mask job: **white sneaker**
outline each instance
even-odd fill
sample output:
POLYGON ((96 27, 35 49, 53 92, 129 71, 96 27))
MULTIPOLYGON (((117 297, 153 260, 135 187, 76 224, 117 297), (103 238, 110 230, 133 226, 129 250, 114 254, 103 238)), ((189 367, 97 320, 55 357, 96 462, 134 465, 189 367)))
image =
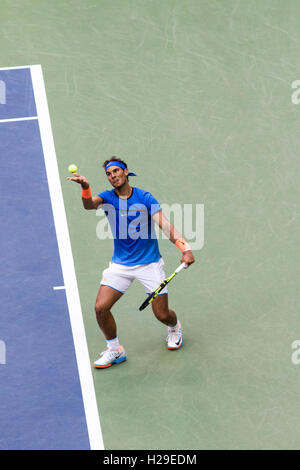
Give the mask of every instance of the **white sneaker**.
POLYGON ((175 350, 179 349, 182 345, 183 344, 182 335, 181 325, 179 321, 178 322, 178 326, 173 328, 169 327, 168 328, 168 334, 167 338, 168 348, 170 350, 175 350))
POLYGON ((127 357, 125 351, 122 346, 121 346, 119 350, 118 351, 114 351, 107 348, 106 351, 102 352, 99 359, 94 362, 94 367, 97 368, 107 368, 113 365, 113 364, 117 364, 126 361, 127 357))

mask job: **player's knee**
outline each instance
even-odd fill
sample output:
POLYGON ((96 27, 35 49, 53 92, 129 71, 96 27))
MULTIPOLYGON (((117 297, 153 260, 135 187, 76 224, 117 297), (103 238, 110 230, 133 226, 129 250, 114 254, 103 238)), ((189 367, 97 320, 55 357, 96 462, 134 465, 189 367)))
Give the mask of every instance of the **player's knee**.
POLYGON ((102 320, 106 318, 109 314, 109 308, 104 304, 100 302, 96 302, 95 306, 95 310, 96 316, 98 320, 102 320))

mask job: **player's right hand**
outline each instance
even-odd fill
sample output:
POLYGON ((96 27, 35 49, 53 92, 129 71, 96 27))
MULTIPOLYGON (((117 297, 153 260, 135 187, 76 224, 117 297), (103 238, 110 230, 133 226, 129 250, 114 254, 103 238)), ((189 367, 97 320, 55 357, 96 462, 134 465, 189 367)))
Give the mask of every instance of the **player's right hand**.
POLYGON ((181 263, 184 263, 189 266, 195 262, 195 260, 193 254, 191 250, 188 250, 184 252, 183 251, 181 259, 181 263))
POLYGON ((89 185, 89 183, 85 176, 74 173, 74 176, 71 177, 67 177, 67 180, 76 182, 77 183, 82 185, 83 189, 88 189, 89 185))

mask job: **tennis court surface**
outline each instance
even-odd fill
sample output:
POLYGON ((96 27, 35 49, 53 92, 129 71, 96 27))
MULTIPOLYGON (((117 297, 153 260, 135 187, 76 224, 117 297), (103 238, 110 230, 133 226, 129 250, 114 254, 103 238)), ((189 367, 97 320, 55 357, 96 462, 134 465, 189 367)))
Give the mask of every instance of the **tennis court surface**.
MULTIPOLYGON (((235 0, 168 0, 108 1, 78 0, 45 2, 4 0, 1 6, 0 135, 1 178, 0 355, 0 449, 12 449, 300 449, 299 283, 300 227, 299 186, 300 163, 299 46, 299 2, 292 0, 239 1, 235 0), (96 322, 94 304, 102 274, 112 257, 113 240, 98 236, 103 213, 83 210, 79 186, 66 180, 68 166, 74 163, 89 180, 94 195, 111 188, 101 166, 112 154, 124 159, 136 175, 129 183, 152 193, 161 205, 204 205, 204 245, 194 253, 196 262, 173 280, 169 287, 169 304, 182 323, 184 346, 178 351, 166 350, 166 328, 155 319, 149 307, 142 312, 137 311, 146 296, 143 287, 135 282, 112 310, 117 321, 119 338, 127 353, 127 361, 103 371, 90 366, 106 346, 96 322)), ((180 265, 180 252, 167 240, 158 240, 168 276, 180 265)))

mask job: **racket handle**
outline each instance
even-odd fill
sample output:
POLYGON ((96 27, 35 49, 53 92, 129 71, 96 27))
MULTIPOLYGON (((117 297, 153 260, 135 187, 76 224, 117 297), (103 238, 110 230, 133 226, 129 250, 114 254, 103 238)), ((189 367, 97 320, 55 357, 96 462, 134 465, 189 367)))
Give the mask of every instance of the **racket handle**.
POLYGON ((178 273, 183 269, 188 267, 189 266, 184 263, 180 263, 182 264, 175 270, 176 275, 178 273))

